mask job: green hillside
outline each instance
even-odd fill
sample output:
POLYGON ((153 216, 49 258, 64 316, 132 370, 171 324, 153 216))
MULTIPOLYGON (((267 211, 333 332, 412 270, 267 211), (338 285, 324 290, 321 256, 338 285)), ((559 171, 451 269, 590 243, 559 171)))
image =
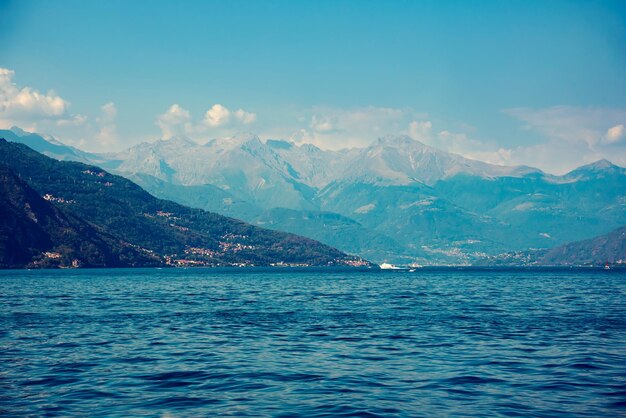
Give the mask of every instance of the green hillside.
POLYGON ((246 223, 202 210, 189 208, 169 201, 157 199, 127 179, 110 174, 100 168, 79 163, 58 161, 47 157, 23 145, 0 140, 0 163, 7 166, 40 195, 45 197, 64 212, 83 220, 112 236, 135 247, 138 251, 153 253, 164 258, 167 263, 177 265, 257 265, 264 266, 276 264, 317 265, 343 265, 362 264, 359 259, 310 239, 256 227, 246 223))

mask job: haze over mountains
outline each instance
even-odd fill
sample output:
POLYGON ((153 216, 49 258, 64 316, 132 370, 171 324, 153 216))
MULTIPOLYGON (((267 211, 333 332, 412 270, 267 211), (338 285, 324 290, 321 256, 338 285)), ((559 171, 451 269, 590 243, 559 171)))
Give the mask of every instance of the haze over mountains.
POLYGON ((513 251, 555 247, 569 242, 587 239, 626 225, 626 170, 605 160, 581 167, 563 176, 555 176, 530 167, 505 167, 472 160, 436 149, 405 136, 390 136, 382 138, 366 148, 326 151, 309 144, 300 145, 280 140, 263 141, 251 134, 213 140, 203 145, 183 136, 141 144, 120 153, 91 154, 15 130, 0 132, 7 139, 25 143, 54 158, 88 162, 129 178, 156 196, 245 220, 257 225, 307 236, 348 252, 379 262, 434 264, 466 264, 490 255, 513 251))

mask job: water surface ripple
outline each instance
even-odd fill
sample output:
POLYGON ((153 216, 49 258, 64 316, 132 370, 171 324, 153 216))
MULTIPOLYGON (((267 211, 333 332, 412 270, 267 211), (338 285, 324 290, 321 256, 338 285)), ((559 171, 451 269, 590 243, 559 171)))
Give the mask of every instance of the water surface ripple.
POLYGON ((423 269, 414 273, 281 270, 144 269, 140 270, 0 271, 0 416, 226 416, 311 417, 516 416, 610 416, 626 414, 626 274, 614 271, 570 270, 483 270, 423 269))

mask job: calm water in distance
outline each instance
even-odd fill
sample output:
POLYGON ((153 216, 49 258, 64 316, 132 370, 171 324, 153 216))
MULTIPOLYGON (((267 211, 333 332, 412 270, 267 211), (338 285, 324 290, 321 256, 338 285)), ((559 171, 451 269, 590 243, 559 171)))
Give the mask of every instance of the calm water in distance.
POLYGON ((226 416, 311 417, 516 416, 617 416, 626 414, 626 273, 612 270, 483 270, 421 269, 414 273, 300 270, 127 269, 123 270, 0 271, 0 416, 226 416))

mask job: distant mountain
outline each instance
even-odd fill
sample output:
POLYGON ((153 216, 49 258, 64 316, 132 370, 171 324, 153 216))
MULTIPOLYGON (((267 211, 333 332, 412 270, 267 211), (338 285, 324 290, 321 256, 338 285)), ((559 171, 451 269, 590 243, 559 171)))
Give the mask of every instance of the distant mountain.
POLYGON ((466 210, 437 195, 433 188, 421 183, 415 183, 407 185, 382 185, 378 184, 341 182, 333 183, 320 191, 319 196, 323 210, 342 214, 355 220, 366 228, 394 239, 404 251, 414 258, 399 256, 392 261, 408 263, 415 260, 420 263, 447 264, 466 264, 493 251, 502 252, 516 243, 510 241, 512 236, 518 236, 520 232, 509 225, 492 218, 466 210))
POLYGON ((362 149, 350 156, 340 177, 334 181, 402 185, 420 183, 432 185, 441 180, 462 174, 488 178, 507 176, 520 176, 532 173, 541 173, 540 170, 524 167, 511 167, 499 166, 465 158, 459 155, 450 153, 428 146, 405 135, 383 137, 369 147, 362 149))
POLYGON ((86 222, 70 214, 65 213, 51 202, 43 198, 12 172, 8 167, 0 165, 0 268, 33 267, 113 267, 158 266, 164 264, 160 258, 146 251, 142 251, 105 233, 86 222))
POLYGON ((198 208, 243 220, 255 225, 274 230, 295 233, 314 239, 352 254, 358 254, 364 258, 378 260, 397 260, 399 255, 413 261, 412 251, 403 252, 403 246, 388 236, 369 229, 353 219, 331 212, 298 210, 282 208, 263 209, 239 198, 213 185, 184 186, 167 182, 145 174, 132 174, 127 177, 155 196, 160 198, 178 202, 186 206, 198 208))
POLYGON ((538 264, 545 265, 604 265, 605 263, 614 264, 626 264, 626 227, 622 227, 611 232, 591 239, 568 244, 557 247, 548 251, 539 258, 538 264))
POLYGON ((190 207, 197 208, 235 218, 244 220, 248 222, 260 215, 264 210, 255 205, 237 197, 230 193, 211 184, 186 186, 172 183, 155 177, 148 174, 138 173, 127 174, 127 178, 140 186, 151 194, 159 198, 176 202, 190 207))
MULTIPOLYGON (((378 261, 437 263, 464 263, 487 252, 502 251, 511 242, 500 233, 501 223, 469 212, 437 196, 432 184, 465 173, 477 178, 490 180, 500 175, 519 176, 542 172, 525 167, 502 167, 471 160, 435 149, 405 136, 383 138, 369 147, 338 152, 324 151, 312 145, 297 145, 287 141, 275 140, 261 141, 255 135, 246 134, 235 137, 213 140, 204 145, 179 137, 142 144, 114 156, 113 160, 124 161, 113 169, 135 181, 143 173, 168 183, 155 187, 147 186, 145 177, 138 182, 155 194, 192 206, 206 208, 264 226, 309 236, 346 251, 356 251, 378 261), (360 208, 373 203, 365 200, 356 207, 353 193, 358 185, 362 185, 361 200, 374 196, 388 196, 386 202, 367 214, 360 208), (277 208, 301 211, 299 223, 290 223, 277 208), (358 246, 350 234, 337 234, 336 230, 353 231, 354 224, 360 227, 358 246), (320 220, 330 212, 336 214, 333 228, 320 220), (220 189, 202 194, 197 188, 209 186, 220 189), (394 201, 400 187, 404 189, 402 202, 394 201), (414 203, 424 200, 437 203, 428 207, 414 203), (494 234, 485 237, 485 225, 494 234)), ((505 232, 515 227, 504 225, 505 232)))
POLYGON ((242 219, 255 224, 311 237, 344 251, 366 254, 376 262, 436 264, 469 264, 490 255, 536 248, 549 248, 599 235, 626 224, 626 170, 605 160, 580 168, 562 176, 555 176, 530 167, 508 167, 489 164, 442 151, 405 136, 385 136, 368 147, 328 152, 309 144, 299 145, 283 140, 262 141, 252 133, 217 139, 201 145, 184 136, 137 145, 121 153, 86 156, 95 164, 131 179, 157 196, 242 219))
POLYGON ((586 181, 600 178, 622 176, 626 175, 626 169, 615 165, 606 159, 602 159, 590 164, 582 166, 572 171, 564 176, 564 179, 571 181, 586 181))
POLYGON ((585 266, 622 265, 626 264, 626 227, 622 227, 608 233, 586 240, 569 243, 549 249, 534 250, 504 253, 479 260, 474 264, 481 266, 585 266))
POLYGON ((121 173, 143 173, 174 184, 189 185, 200 185, 211 184, 222 189, 235 197, 265 208, 278 206, 302 209, 314 209, 310 201, 316 191, 309 185, 300 181, 294 168, 269 146, 263 143, 255 135, 241 135, 236 137, 220 140, 214 140, 204 145, 200 145, 185 137, 176 137, 151 143, 144 143, 131 148, 127 151, 112 156, 112 161, 119 161, 118 165, 110 167, 121 173))
POLYGON ((461 174, 468 174, 490 178, 500 176, 518 176, 542 172, 528 167, 503 167, 472 160, 432 148, 407 136, 389 136, 381 139, 367 148, 338 151, 324 151, 310 144, 298 145, 288 141, 272 140, 263 142, 254 134, 243 134, 229 138, 216 139, 201 145, 186 137, 175 137, 150 143, 143 143, 110 157, 120 162, 116 169, 121 172, 149 174, 160 179, 184 185, 212 184, 229 191, 266 208, 281 206, 297 209, 311 209, 310 199, 315 192, 333 182, 355 182, 403 185, 418 182, 431 185, 439 180, 461 174), (280 189, 278 196, 271 193, 276 189, 280 189))
POLYGON ((45 137, 41 135, 24 131, 17 127, 13 127, 9 130, 0 130, 0 138, 4 138, 8 141, 16 142, 24 144, 35 150, 48 156, 60 160, 76 161, 87 162, 92 161, 99 158, 95 154, 91 154, 63 144, 52 137, 45 137))
POLYGON ((175 203, 155 198, 127 179, 110 174, 97 167, 75 162, 62 162, 44 156, 23 145, 0 140, 0 164, 4 164, 39 194, 44 196, 64 213, 89 223, 96 229, 132 246, 141 252, 162 256, 169 264, 236 265, 263 265, 280 264, 315 265, 343 265, 366 264, 359 259, 310 239, 256 227, 234 219, 197 209, 191 209, 175 203))

